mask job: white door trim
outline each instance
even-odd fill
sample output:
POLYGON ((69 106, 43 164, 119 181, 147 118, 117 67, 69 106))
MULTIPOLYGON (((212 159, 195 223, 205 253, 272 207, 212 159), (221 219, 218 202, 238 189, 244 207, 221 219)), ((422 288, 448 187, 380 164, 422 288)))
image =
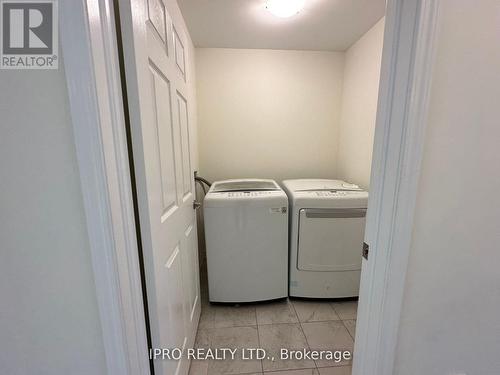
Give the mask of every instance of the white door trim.
POLYGON ((145 375, 150 373, 139 261, 124 117, 112 0, 77 0, 60 2, 60 32, 71 112, 90 246, 108 375, 145 375))
POLYGON ((438 7, 439 0, 389 0, 387 6, 381 76, 371 178, 371 188, 365 240, 370 246, 369 260, 363 262, 353 367, 353 375, 385 375, 393 373, 399 324, 410 248, 420 167, 422 156, 434 57, 435 41, 438 7))
MULTIPOLYGON (((71 111, 90 245, 108 374, 113 375, 150 374, 132 196, 119 71, 112 0, 60 1, 60 29, 71 111)), ((414 212, 430 83, 438 0, 388 0, 379 101, 372 168, 371 193, 367 220, 378 224, 373 231, 367 231, 366 240, 371 246, 370 260, 363 265, 353 370, 354 375, 383 375, 392 374, 414 212)))

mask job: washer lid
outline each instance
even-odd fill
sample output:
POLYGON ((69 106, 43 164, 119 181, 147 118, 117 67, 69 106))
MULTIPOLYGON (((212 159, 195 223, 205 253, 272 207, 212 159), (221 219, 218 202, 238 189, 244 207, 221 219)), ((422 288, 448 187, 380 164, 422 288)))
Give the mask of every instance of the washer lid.
POLYGON ((280 190, 279 185, 273 180, 246 179, 239 180, 230 180, 215 182, 211 190, 213 192, 220 192, 243 191, 261 191, 280 190))

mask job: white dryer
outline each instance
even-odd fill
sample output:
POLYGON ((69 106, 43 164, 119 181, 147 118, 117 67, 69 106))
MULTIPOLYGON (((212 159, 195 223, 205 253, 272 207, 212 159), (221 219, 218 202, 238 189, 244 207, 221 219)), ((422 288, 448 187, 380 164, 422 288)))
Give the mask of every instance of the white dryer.
POLYGON ((288 199, 285 193, 275 181, 271 180, 244 179, 214 182, 204 200, 204 214, 209 290, 209 301, 214 302, 249 302, 281 298, 288 296, 288 199))
POLYGON ((290 296, 316 298, 338 298, 358 296, 359 290, 362 250, 368 194, 357 186, 340 180, 303 179, 301 180, 284 180, 283 185, 290 201, 290 247, 289 290, 290 296))

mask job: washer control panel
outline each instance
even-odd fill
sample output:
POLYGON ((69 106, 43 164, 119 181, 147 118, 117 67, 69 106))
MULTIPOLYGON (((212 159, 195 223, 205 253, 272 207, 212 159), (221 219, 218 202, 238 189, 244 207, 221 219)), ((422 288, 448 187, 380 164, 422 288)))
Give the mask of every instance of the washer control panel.
POLYGON ((229 192, 227 193, 229 198, 254 197, 260 197, 272 194, 274 192, 272 191, 236 191, 234 192, 229 192))

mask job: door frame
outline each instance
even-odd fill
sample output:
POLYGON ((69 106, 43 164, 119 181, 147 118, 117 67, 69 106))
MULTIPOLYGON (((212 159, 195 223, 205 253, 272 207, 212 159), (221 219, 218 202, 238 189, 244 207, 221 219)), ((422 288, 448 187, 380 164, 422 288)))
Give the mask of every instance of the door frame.
POLYGON ((412 232, 427 118, 436 40, 439 0, 388 0, 386 17, 376 124, 371 172, 370 195, 367 214, 367 224, 364 241, 369 245, 368 261, 363 258, 352 375, 383 375, 392 374, 396 355, 397 339, 404 293, 408 260, 411 247, 412 232))
MULTIPOLYGON (((60 32, 69 99, 89 241, 108 375, 145 375, 150 373, 146 326, 135 223, 128 151, 113 8, 113 0, 77 0, 60 2, 60 32)), ((392 374, 407 265, 411 242, 411 234, 422 153, 433 62, 438 0, 388 0, 382 66, 371 180, 371 192, 367 221, 378 224, 365 237, 370 246, 369 261, 363 261, 363 266, 353 368, 353 375, 383 375, 392 374)))
POLYGON ((119 375, 150 374, 150 368, 144 305, 130 169, 116 34, 113 0, 76 0, 59 2, 60 32, 71 114, 90 249, 108 375, 119 375))

